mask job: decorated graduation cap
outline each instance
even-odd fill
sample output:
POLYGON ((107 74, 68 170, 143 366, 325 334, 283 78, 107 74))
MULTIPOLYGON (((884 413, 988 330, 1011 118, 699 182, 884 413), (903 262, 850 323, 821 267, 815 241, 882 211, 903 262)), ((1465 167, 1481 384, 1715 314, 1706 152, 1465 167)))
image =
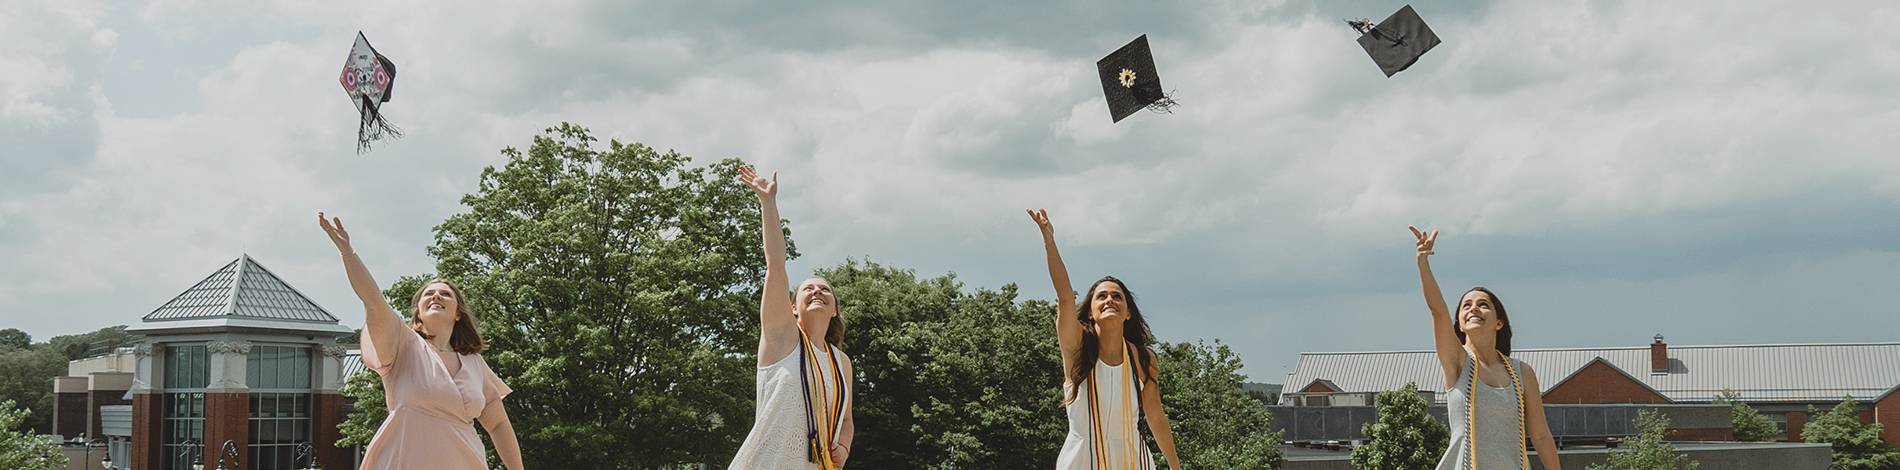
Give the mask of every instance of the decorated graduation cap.
POLYGON ((1423 55, 1441 42, 1410 5, 1405 6, 1375 26, 1368 19, 1347 20, 1348 24, 1361 33, 1357 40, 1384 73, 1388 77, 1406 69, 1414 63, 1423 55))
POLYGON ((387 137, 394 138, 402 136, 401 131, 387 122, 380 111, 381 104, 390 101, 396 71, 393 62, 374 50, 360 30, 339 78, 341 84, 358 109, 360 117, 358 141, 358 154, 369 150, 371 142, 387 137))
POLYGON ((1156 112, 1170 112, 1177 103, 1163 90, 1145 34, 1098 61, 1098 69, 1107 103, 1114 122, 1118 122, 1144 107, 1156 112))

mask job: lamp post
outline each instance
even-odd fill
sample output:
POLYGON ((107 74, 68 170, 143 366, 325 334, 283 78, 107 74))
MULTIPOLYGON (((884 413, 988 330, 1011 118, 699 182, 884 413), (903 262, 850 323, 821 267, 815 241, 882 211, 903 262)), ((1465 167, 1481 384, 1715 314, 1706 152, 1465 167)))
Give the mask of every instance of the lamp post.
POLYGON ((235 470, 239 463, 237 446, 233 440, 227 440, 222 444, 220 453, 217 462, 216 470, 235 470), (227 468, 224 464, 228 457, 231 463, 231 467, 227 468))
POLYGON ((90 456, 94 448, 105 444, 105 440, 100 438, 92 438, 84 442, 86 456, 81 465, 82 468, 89 468, 91 464, 92 460, 90 456))
POLYGON ((296 445, 295 450, 298 458, 305 459, 306 465, 303 470, 322 470, 318 463, 314 446, 309 442, 303 442, 296 445))
POLYGON ((195 439, 188 439, 179 443, 179 449, 188 464, 192 470, 203 470, 203 461, 202 457, 203 447, 203 442, 195 439), (193 460, 193 448, 195 447, 197 451, 197 458, 193 460))

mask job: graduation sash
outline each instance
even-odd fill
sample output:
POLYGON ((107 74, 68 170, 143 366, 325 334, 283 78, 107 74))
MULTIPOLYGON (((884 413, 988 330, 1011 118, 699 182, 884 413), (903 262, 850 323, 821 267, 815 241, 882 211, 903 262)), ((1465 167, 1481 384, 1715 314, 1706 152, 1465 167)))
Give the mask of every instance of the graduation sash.
MULTIPOLYGON (((1525 411, 1525 403, 1521 380, 1512 360, 1499 351, 1512 380, 1512 390, 1517 398, 1519 423, 1517 444, 1520 451, 1522 470, 1530 470, 1527 449, 1523 448, 1526 438, 1527 415, 1525 411)), ((1472 357, 1469 368, 1471 379, 1467 395, 1467 458, 1472 470, 1477 469, 1477 446, 1475 416, 1478 379, 1475 357, 1472 357)))
POLYGON ((827 387, 816 352, 812 347, 808 337, 800 324, 800 371, 808 428, 808 462, 819 463, 821 470, 836 470, 839 466, 832 462, 829 451, 841 424, 846 392, 840 367, 835 353, 828 351, 833 387, 827 387))
POLYGON ((1099 470, 1152 470, 1149 459, 1143 458, 1148 449, 1139 430, 1139 421, 1141 406, 1139 375, 1135 369, 1141 367, 1130 359, 1132 345, 1124 344, 1123 364, 1129 368, 1130 381, 1113 384, 1100 384, 1095 379, 1096 365, 1090 364, 1088 383, 1091 388, 1088 399, 1091 424, 1092 458, 1092 467, 1099 470), (1100 395, 1097 391, 1097 385, 1114 386, 1119 385, 1123 390, 1121 403, 1108 404, 1123 409, 1124 415, 1136 418, 1120 436, 1108 436, 1102 420, 1100 395), (1110 457, 1111 450, 1119 451, 1128 459, 1119 467, 1113 467, 1110 457))

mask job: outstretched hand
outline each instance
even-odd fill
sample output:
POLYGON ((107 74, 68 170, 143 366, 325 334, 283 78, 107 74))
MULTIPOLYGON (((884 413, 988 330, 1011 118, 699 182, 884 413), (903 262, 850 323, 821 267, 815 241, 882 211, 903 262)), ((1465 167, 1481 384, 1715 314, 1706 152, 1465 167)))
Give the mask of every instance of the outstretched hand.
POLYGON ((1422 231, 1414 226, 1407 226, 1417 238, 1416 246, 1417 254, 1420 258, 1435 254, 1433 248, 1435 243, 1435 239, 1438 234, 1438 230, 1433 230, 1428 233, 1422 231))
POLYGON ((348 254, 353 253, 350 243, 350 237, 339 218, 326 218, 324 212, 319 211, 318 215, 319 223, 336 246, 341 254, 348 254))
POLYGON ((739 168, 739 181, 750 187, 761 200, 765 200, 774 198, 776 194, 776 172, 773 172, 769 179, 760 175, 753 167, 747 166, 743 166, 739 168))
POLYGON ((1029 215, 1038 225, 1041 231, 1045 237, 1053 236, 1053 228, 1045 209, 1025 209, 1029 215))

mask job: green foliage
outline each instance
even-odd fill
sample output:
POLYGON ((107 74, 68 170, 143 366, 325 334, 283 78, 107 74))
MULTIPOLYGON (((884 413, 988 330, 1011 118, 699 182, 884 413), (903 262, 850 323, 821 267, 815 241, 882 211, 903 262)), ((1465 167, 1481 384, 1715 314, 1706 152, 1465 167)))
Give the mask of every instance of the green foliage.
POLYGON ((852 354, 857 380, 855 415, 856 433, 850 468, 905 468, 1014 469, 1047 467, 1054 460, 1068 429, 1059 391, 1061 364, 1053 327, 1054 307, 1045 301, 1016 302, 1017 286, 1005 284, 1000 291, 981 289, 966 293, 952 275, 919 280, 913 272, 850 259, 836 266, 815 270, 834 286, 846 326, 844 350, 852 354))
POLYGON ((1773 440, 1774 436, 1780 432, 1778 426, 1771 420, 1765 416, 1760 415, 1757 411, 1740 400, 1740 394, 1731 389, 1724 389, 1713 401, 1717 404, 1732 404, 1732 418, 1733 440, 1739 442, 1768 442, 1773 440))
POLYGON ((24 432, 19 429, 32 412, 27 409, 16 408, 13 400, 0 401, 0 468, 9 469, 34 469, 65 468, 68 462, 57 444, 44 440, 30 432, 24 432))
MULTIPOLYGON (((1280 467, 1284 462, 1279 446, 1282 441, 1282 433, 1269 431, 1270 416, 1261 402, 1242 391, 1240 385, 1247 377, 1238 373, 1243 364, 1229 347, 1217 341, 1211 346, 1203 342, 1157 343, 1162 402, 1173 427, 1177 454, 1184 468, 1264 469, 1280 467)), ((1156 462, 1163 462, 1158 454, 1156 462)))
POLYGON ((52 411, 54 407, 53 378, 67 374, 67 359, 43 344, 26 348, 0 354, 0 400, 15 402, 31 410, 25 417, 10 426, 18 426, 20 430, 29 430, 41 434, 52 433, 52 411))
POLYGON ((1663 441, 1668 432, 1671 420, 1661 413, 1654 410, 1641 411, 1636 421, 1642 432, 1634 438, 1624 441, 1621 447, 1610 452, 1607 466, 1592 464, 1585 470, 1696 470, 1699 466, 1699 462, 1693 461, 1686 455, 1678 455, 1674 446, 1663 441))
POLYGON ((54 350, 70 360, 79 360, 108 353, 119 347, 133 345, 141 341, 143 336, 126 333, 127 325, 117 325, 86 333, 53 337, 46 343, 54 350))
MULTIPOLYGON (((506 148, 507 164, 483 169, 478 191, 461 199, 468 210, 439 224, 429 253, 437 259, 436 273, 462 286, 489 348, 485 359, 515 390, 506 402, 527 462, 549 468, 647 468, 680 463, 727 463, 752 422, 753 374, 757 335, 756 308, 764 264, 759 244, 759 212, 754 194, 734 179, 740 161, 728 159, 707 167, 689 168, 690 159, 675 152, 661 153, 643 145, 612 142, 601 150, 586 129, 565 123, 536 138, 527 152, 506 148)), ((410 292, 390 292, 406 310, 410 292)))
POLYGON ((1446 424, 1440 422, 1428 413, 1429 403, 1420 395, 1415 383, 1408 383, 1403 388, 1380 393, 1374 398, 1379 420, 1362 426, 1362 431, 1369 439, 1369 444, 1352 449, 1351 460, 1354 467, 1367 470, 1410 470, 1431 469, 1436 466, 1446 450, 1449 442, 1449 430, 1446 424))
POLYGON ((0 353, 4 353, 27 348, 32 346, 31 336, 27 333, 21 330, 14 328, 0 329, 0 353))
POLYGON ((1803 440, 1810 443, 1827 443, 1832 446, 1834 468, 1845 470, 1874 470, 1900 467, 1900 452, 1887 444, 1879 435, 1884 428, 1883 424, 1869 424, 1861 422, 1856 402, 1850 395, 1830 412, 1822 413, 1810 405, 1809 412, 1810 419, 1802 431, 1803 440))
POLYGON ((359 446, 366 446, 387 417, 388 411, 380 375, 370 370, 363 370, 347 378, 345 386, 339 391, 345 396, 356 400, 353 405, 356 411, 348 415, 344 421, 338 424, 342 437, 334 444, 340 448, 349 448, 359 446))

